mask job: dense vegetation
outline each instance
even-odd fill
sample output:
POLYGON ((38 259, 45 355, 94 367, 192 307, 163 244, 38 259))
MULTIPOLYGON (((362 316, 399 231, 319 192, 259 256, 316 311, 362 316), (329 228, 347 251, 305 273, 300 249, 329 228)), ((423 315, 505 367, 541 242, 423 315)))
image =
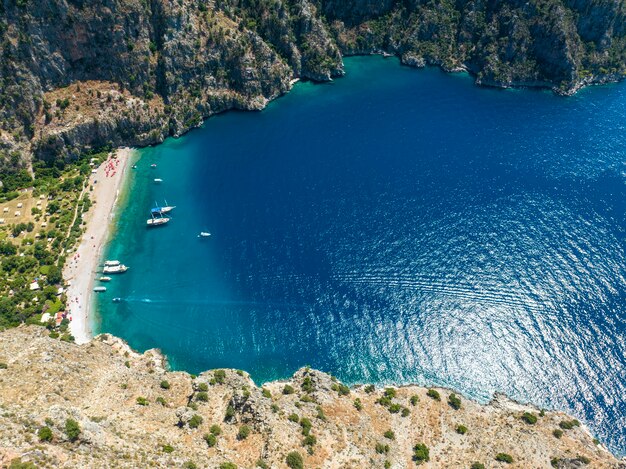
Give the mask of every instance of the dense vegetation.
MULTIPOLYGON (((38 161, 33 165, 34 179, 27 173, 21 170, 11 172, 7 170, 1 175, 5 184, 0 192, 0 207, 5 207, 12 199, 38 201, 38 205, 32 207, 30 213, 23 213, 24 222, 0 225, 0 329, 11 327, 24 323, 38 323, 43 313, 55 314, 65 309, 67 297, 58 290, 63 285, 62 270, 66 257, 84 231, 81 214, 90 208, 89 190, 86 186, 87 176, 91 172, 90 159, 95 158, 94 164, 104 160, 106 152, 85 156, 71 163, 67 163, 62 160, 48 162, 38 161), (32 282, 37 282, 39 289, 31 289, 32 282)), ((48 325, 53 336, 60 336, 65 340, 73 340, 67 332, 69 321, 64 318, 58 328, 52 321, 48 325)))

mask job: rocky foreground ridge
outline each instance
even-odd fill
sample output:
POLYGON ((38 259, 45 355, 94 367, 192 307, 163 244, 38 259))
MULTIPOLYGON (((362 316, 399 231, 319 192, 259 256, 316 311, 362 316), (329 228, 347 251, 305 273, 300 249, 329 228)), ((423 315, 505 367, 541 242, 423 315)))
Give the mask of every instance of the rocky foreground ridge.
POLYGON ((261 109, 272 99, 288 91, 294 77, 325 81, 343 74, 342 55, 384 53, 397 55, 406 66, 437 65, 448 71, 468 70, 479 84, 503 87, 516 86, 549 87, 562 94, 571 94, 584 85, 621 80, 626 74, 626 0, 613 0, 151 0, 1 0, 0 5, 0 171, 28 165, 32 154, 45 159, 66 158, 96 147, 125 145, 140 146, 161 142, 168 135, 180 135, 214 113, 230 109, 261 109))
POLYGON ((105 334, 82 346, 49 338, 47 330, 30 325, 0 332, 0 467, 28 467, 92 467, 235 468, 271 467, 342 468, 470 468, 476 462, 488 467, 545 468, 625 468, 583 428, 562 412, 545 412, 498 397, 486 406, 453 395, 446 389, 429 390, 414 385, 386 390, 360 386, 349 389, 325 373, 303 368, 289 380, 256 386, 245 372, 233 370, 212 370, 195 377, 186 373, 166 371, 164 356, 154 350, 138 355, 121 340, 105 334), (17 460, 33 466, 17 466, 17 460))

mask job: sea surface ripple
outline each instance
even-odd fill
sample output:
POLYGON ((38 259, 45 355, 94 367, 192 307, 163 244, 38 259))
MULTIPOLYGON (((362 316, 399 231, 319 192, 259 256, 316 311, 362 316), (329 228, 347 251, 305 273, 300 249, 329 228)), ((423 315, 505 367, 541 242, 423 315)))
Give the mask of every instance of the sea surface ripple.
POLYGON ((626 454, 626 85, 590 88, 569 99, 538 91, 501 91, 476 87, 468 77, 400 67, 390 58, 347 58, 347 76, 327 85, 304 83, 260 113, 229 113, 208 120, 199 131, 142 151, 108 255, 131 266, 131 270, 110 282, 109 292, 99 297, 99 330, 121 335, 136 349, 162 348, 174 368, 196 372, 221 366, 248 370, 257 382, 285 377, 305 364, 330 372, 349 383, 420 383, 451 387, 484 402, 499 390, 516 399, 566 411, 584 421, 599 438, 620 454, 626 454), (168 226, 151 230, 144 227, 152 205, 165 199, 177 207, 168 226), (200 231, 212 231, 211 239, 196 238, 200 231))

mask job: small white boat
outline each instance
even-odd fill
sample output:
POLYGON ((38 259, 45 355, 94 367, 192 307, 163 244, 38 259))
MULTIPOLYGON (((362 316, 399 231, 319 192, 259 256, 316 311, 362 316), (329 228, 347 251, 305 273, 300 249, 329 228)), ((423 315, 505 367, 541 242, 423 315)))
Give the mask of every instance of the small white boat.
POLYGON ((159 178, 155 178, 154 181, 156 183, 162 183, 163 181, 163 180, 159 178))
POLYGON ((98 280, 102 282, 107 282, 111 281, 111 277, 105 276, 103 276, 98 279, 98 280))
POLYGON ((120 261, 116 260, 108 260, 103 264, 106 266, 116 266, 120 265, 120 261))
POLYGON ((121 298, 117 297, 115 298, 113 298, 112 301, 116 303, 121 302, 121 298))
POLYGON ((151 168, 155 168, 158 166, 155 164, 151 164, 151 168))
POLYGON ((96 292, 105 292, 107 290, 106 287, 102 286, 98 286, 93 289, 95 293, 96 292))
POLYGON ((118 274, 126 272, 128 269, 128 267, 122 264, 115 266, 105 266, 103 270, 103 273, 108 274, 118 274))
POLYGON ((211 235, 211 233, 207 232, 202 232, 197 236, 200 238, 210 237, 211 235))

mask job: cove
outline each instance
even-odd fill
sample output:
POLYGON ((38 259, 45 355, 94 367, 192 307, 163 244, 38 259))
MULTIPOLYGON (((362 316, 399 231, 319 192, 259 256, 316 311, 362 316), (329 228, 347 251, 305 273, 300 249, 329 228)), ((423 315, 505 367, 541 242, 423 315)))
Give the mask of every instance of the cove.
POLYGON ((616 452, 626 454, 626 85, 590 88, 569 99, 529 90, 504 91, 475 87, 469 77, 400 67, 394 59, 358 57, 346 59, 347 76, 325 85, 302 83, 260 113, 231 112, 209 119, 198 131, 140 151, 106 256, 131 266, 129 272, 114 278, 98 301, 97 331, 118 334, 136 349, 161 348, 173 368, 193 372, 222 367, 245 369, 257 383, 288 376, 305 364, 332 373, 346 383, 415 383, 448 386, 483 402, 496 392, 575 415, 616 452), (167 226, 147 230, 150 207, 165 200, 176 207, 167 226), (211 238, 197 238, 201 230, 212 232, 211 238))

